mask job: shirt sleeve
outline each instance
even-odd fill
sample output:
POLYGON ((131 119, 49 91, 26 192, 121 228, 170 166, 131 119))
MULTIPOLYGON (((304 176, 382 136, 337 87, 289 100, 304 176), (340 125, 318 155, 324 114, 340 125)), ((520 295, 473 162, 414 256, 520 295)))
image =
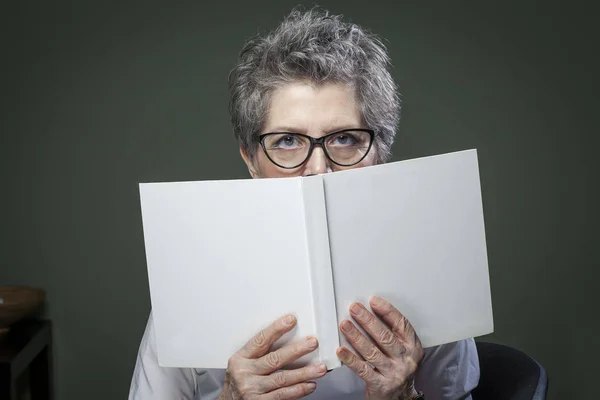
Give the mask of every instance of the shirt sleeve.
POLYGON ((426 349, 422 363, 415 378, 415 386, 417 390, 422 391, 426 399, 460 400, 471 399, 471 391, 478 385, 480 373, 478 355, 474 339, 468 339, 426 349))
POLYGON ((128 400, 158 400, 171 399, 194 400, 197 389, 197 375, 196 371, 192 369, 170 368, 159 367, 158 361, 155 335, 153 323, 152 314, 150 314, 146 328, 140 345, 133 375, 128 400))

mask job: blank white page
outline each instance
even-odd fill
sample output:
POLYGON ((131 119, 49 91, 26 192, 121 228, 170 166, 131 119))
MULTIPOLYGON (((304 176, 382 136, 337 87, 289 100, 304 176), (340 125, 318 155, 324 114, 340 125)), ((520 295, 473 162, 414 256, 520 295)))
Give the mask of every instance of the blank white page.
MULTIPOLYGON (((276 179, 139 184, 150 288, 160 365, 168 367, 225 368, 229 358, 255 334, 277 318, 287 313, 294 313, 298 319, 297 329, 279 342, 278 346, 294 338, 315 334, 301 186, 300 179, 276 179)), ((302 360, 311 363, 310 356, 302 360)))
MULTIPOLYGON (((393 303, 412 323, 425 347, 451 342, 492 332, 493 324, 482 203, 476 150, 460 152, 393 163, 349 171, 330 174, 324 177, 338 323, 349 316, 348 307, 353 301, 360 301, 367 306, 370 295, 379 295, 393 303)), ((347 344, 341 334, 342 343, 347 344)))

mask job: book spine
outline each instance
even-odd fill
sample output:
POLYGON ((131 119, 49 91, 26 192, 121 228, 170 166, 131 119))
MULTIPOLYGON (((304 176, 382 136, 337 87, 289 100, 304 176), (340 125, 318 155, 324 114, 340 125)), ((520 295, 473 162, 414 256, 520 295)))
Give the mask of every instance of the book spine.
POLYGON ((313 314, 315 319, 316 335, 319 342, 319 361, 327 365, 328 369, 339 368, 341 364, 336 355, 336 350, 339 345, 339 334, 335 301, 332 269, 323 179, 322 176, 302 178, 302 188, 310 271, 313 305, 313 314))

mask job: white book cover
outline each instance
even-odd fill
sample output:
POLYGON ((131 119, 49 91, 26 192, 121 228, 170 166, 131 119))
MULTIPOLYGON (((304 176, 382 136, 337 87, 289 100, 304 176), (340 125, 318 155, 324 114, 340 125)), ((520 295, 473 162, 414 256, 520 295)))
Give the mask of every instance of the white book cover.
POLYGON ((337 326, 344 319, 351 319, 348 308, 353 301, 360 301, 368 307, 368 297, 378 295, 393 303, 411 322, 425 347, 492 333, 493 321, 478 163, 475 149, 458 152, 308 177, 140 184, 140 197, 153 317, 160 365, 166 367, 225 368, 229 358, 256 333, 284 314, 293 313, 298 321, 296 328, 279 341, 275 347, 311 335, 319 338, 319 349, 289 367, 324 362, 331 369, 341 366, 334 352, 339 345, 348 345, 337 326))

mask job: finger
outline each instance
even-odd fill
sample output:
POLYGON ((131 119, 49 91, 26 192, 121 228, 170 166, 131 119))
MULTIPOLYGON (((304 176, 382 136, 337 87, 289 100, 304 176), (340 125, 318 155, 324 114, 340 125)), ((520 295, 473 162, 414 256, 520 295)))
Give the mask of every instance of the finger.
POLYGON ((337 355, 341 362, 361 378, 368 384, 377 384, 379 379, 378 375, 366 362, 361 360, 354 354, 351 351, 344 347, 339 347, 336 352, 337 355))
POLYGON ((297 319, 291 314, 280 318, 258 333, 243 346, 238 352, 242 357, 249 358, 257 358, 266 354, 270 349, 274 342, 275 342, 294 327, 297 319))
POLYGON ((299 399, 308 395, 312 393, 316 388, 316 382, 305 382, 275 390, 261 397, 261 399, 272 400, 292 400, 299 399))
POLYGON ((305 382, 322 377, 327 373, 327 367, 323 364, 318 364, 292 370, 278 372, 263 378, 259 385, 262 393, 270 392, 277 389, 292 386, 300 383, 305 382))
POLYGON ((356 351, 367 361, 373 365, 376 369, 384 370, 389 367, 391 363, 389 358, 385 354, 354 326, 354 324, 348 320, 344 320, 340 325, 342 332, 356 351))
POLYGON ((256 360, 254 363, 255 369, 254 373, 263 375, 271 373, 307 354, 315 350, 318 346, 317 338, 311 337, 307 337, 307 338, 287 345, 275 351, 270 352, 256 360))
POLYGON ((374 312, 389 326, 393 333, 403 341, 409 344, 414 345, 420 342, 413 327, 404 315, 390 303, 378 296, 373 296, 370 301, 370 304, 374 312))
POLYGON ((351 315, 370 336, 384 353, 389 356, 395 356, 402 350, 402 346, 396 335, 391 330, 360 303, 353 303, 350 308, 351 315))

